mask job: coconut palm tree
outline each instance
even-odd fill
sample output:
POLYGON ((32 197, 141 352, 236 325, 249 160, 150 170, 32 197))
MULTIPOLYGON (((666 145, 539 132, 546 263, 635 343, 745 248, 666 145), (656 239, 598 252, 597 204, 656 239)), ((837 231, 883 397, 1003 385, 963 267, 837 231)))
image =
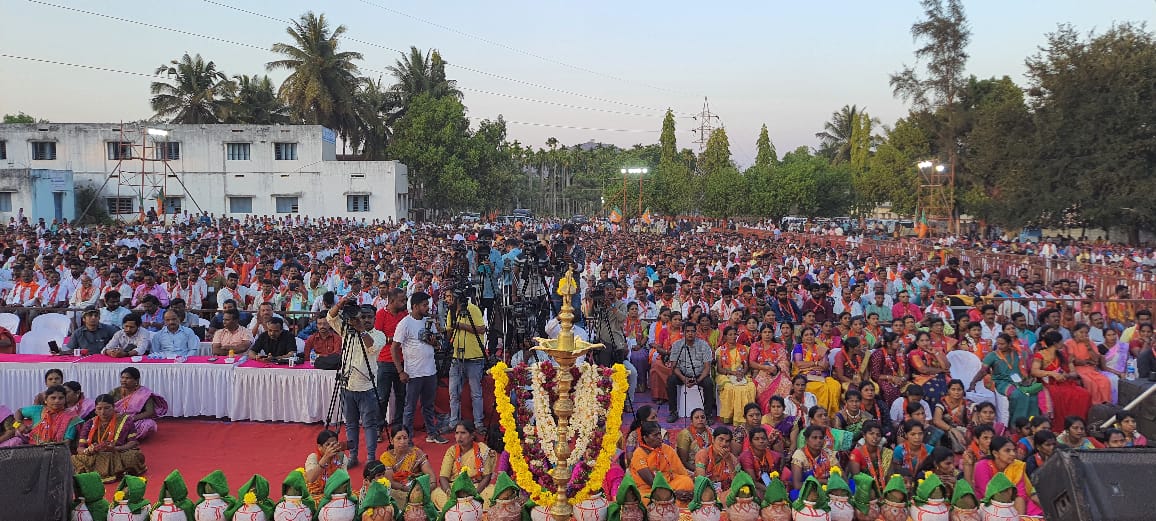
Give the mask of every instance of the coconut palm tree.
POLYGON ((399 107, 403 112, 411 100, 422 94, 428 94, 435 98, 451 96, 460 101, 463 95, 456 85, 456 80, 447 79, 445 72, 446 63, 437 50, 431 50, 424 53, 415 46, 411 46, 410 53, 401 55, 394 65, 386 68, 397 81, 389 89, 396 95, 399 107))
POLYGON ((267 75, 239 75, 234 76, 233 87, 229 95, 229 105, 223 123, 261 124, 287 124, 292 122, 290 111, 283 101, 277 97, 272 81, 267 75))
POLYGON ((154 73, 167 76, 170 82, 152 82, 150 89, 152 96, 150 103, 154 113, 153 120, 189 124, 220 123, 228 105, 226 97, 231 89, 231 85, 224 73, 220 72, 213 61, 205 62, 199 53, 192 57, 186 52, 179 60, 172 60, 169 64, 158 67, 154 73))
MULTIPOLYGON (((857 115, 866 114, 865 109, 860 109, 855 105, 846 105, 838 111, 833 113, 831 120, 824 124, 824 131, 814 134, 821 142, 819 153, 838 163, 850 161, 851 141, 853 130, 853 125, 857 115)), ((879 123, 877 118, 870 118, 873 124, 879 123)))
POLYGON ((392 135, 391 127, 397 116, 395 97, 384 88, 381 79, 375 80, 362 77, 359 88, 354 97, 354 108, 357 127, 350 137, 350 143, 355 151, 360 153, 365 160, 384 160, 386 156, 386 148, 392 135))
POLYGON ((287 58, 266 63, 266 70, 285 69, 291 73, 280 86, 278 94, 300 120, 307 123, 323 125, 334 130, 346 138, 355 128, 353 101, 359 82, 357 66, 354 62, 363 58, 360 52, 339 51, 340 37, 347 30, 343 24, 331 30, 324 14, 316 15, 311 11, 304 14, 287 29, 287 34, 292 38, 292 43, 275 43, 270 50, 287 58))

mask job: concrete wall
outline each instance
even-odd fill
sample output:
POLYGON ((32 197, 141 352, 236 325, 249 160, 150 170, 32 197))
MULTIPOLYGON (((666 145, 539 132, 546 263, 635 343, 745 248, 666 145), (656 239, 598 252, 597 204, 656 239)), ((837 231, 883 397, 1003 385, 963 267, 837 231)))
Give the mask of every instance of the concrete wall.
POLYGON ((115 197, 132 198, 132 212, 120 218, 135 218, 138 211, 156 208, 159 196, 182 197, 181 207, 191 213, 199 208, 217 215, 229 214, 229 196, 253 197, 252 214, 276 214, 276 196, 298 197, 298 214, 317 216, 334 216, 396 220, 408 213, 408 180, 405 166, 395 161, 336 161, 336 139, 332 131, 316 125, 154 125, 150 128, 168 130, 168 136, 148 135, 144 126, 94 123, 90 124, 0 124, 0 140, 6 141, 7 157, 0 160, 0 167, 72 170, 77 184, 101 187, 102 204, 115 197), (51 160, 33 160, 33 142, 55 142, 56 158, 51 160), (370 212, 347 212, 347 195, 370 195, 370 212), (119 160, 110 156, 109 143, 131 143, 132 159, 119 160), (296 143, 295 159, 275 160, 276 143, 296 143), (229 143, 248 143, 248 160, 228 159, 229 143), (179 143, 179 157, 166 162, 157 160, 165 142, 179 143))
POLYGON ((66 170, 24 169, 0 169, 0 193, 6 193, 11 202, 10 211, 0 211, 0 221, 7 223, 11 217, 16 217, 23 208, 23 215, 33 224, 42 218, 49 224, 55 219, 67 219, 71 220, 75 218, 74 177, 72 172, 66 170))

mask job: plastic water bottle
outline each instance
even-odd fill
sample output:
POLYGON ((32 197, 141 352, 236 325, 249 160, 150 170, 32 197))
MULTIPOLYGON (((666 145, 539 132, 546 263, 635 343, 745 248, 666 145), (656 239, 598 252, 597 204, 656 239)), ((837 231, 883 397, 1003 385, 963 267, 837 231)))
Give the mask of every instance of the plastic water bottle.
POLYGON ((1136 359, 1129 357, 1127 364, 1126 375, 1126 380, 1135 380, 1137 377, 1137 372, 1136 359))
POLYGON ((312 351, 314 352, 311 352, 309 357, 310 363, 311 365, 315 365, 315 361, 317 360, 318 356, 317 351, 312 351))

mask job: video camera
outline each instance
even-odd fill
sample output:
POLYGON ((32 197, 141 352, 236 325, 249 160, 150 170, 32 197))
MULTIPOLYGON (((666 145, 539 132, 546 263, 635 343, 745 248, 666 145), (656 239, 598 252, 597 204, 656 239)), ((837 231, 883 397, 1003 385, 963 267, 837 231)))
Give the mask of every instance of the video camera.
POLYGON ((548 248, 538 240, 525 240, 522 249, 522 253, 517 260, 520 266, 524 266, 532 263, 540 269, 544 269, 548 267, 550 263, 550 257, 548 248))

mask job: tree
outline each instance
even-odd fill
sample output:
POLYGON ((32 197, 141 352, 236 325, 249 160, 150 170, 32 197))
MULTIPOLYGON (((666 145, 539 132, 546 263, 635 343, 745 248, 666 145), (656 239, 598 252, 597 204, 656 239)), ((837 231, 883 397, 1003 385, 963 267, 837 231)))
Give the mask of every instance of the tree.
POLYGON ((672 109, 668 109, 663 120, 662 127, 659 140, 661 152, 660 157, 660 162, 668 162, 675 161, 677 154, 677 149, 675 123, 675 118, 672 109))
POLYGON ((961 101, 969 129, 963 142, 965 147, 961 159, 969 174, 960 185, 960 201, 966 213, 985 220, 995 219, 1008 224, 1021 224, 1039 215, 1039 211, 1054 194, 1035 194, 1032 163, 1037 150, 1032 118, 1024 99, 1023 91, 1008 76, 999 79, 977 80, 972 77, 961 101))
POLYGON ((162 82, 152 82, 150 89, 152 96, 150 103, 154 113, 153 120, 182 124, 209 124, 221 122, 229 107, 227 96, 233 87, 223 72, 218 71, 214 61, 205 62, 199 53, 193 57, 186 53, 178 60, 173 60, 167 65, 162 65, 156 69, 155 75, 166 75, 172 83, 162 82))
POLYGON ((276 124, 289 124, 292 120, 289 109, 277 96, 272 82, 267 75, 239 75, 234 77, 228 97, 228 104, 225 111, 224 123, 257 124, 265 125, 276 124))
POLYGON ((450 97, 436 98, 424 93, 411 100, 410 110, 394 125, 394 135, 388 149, 389 156, 409 166, 411 191, 420 208, 453 210, 472 208, 479 200, 479 181, 471 176, 467 154, 470 139, 469 122, 465 114, 465 107, 458 101, 450 97))
POLYGON ((824 130, 815 134, 820 141, 819 153, 834 161, 849 160, 849 146, 854 122, 859 111, 857 105, 844 105, 839 111, 833 112, 830 120, 824 124, 824 130))
POLYGON ((777 153, 774 145, 770 138, 767 126, 763 124, 756 142, 756 146, 757 152, 755 162, 755 166, 767 169, 772 168, 778 161, 777 153))
POLYGON ((396 105, 403 112, 407 109, 410 101, 420 95, 426 94, 434 98, 451 97, 459 101, 463 98, 463 94, 457 87, 456 80, 448 80, 445 73, 446 63, 436 49, 423 52, 415 46, 411 46, 409 55, 404 54, 386 69, 395 77, 395 82, 389 89, 397 96, 396 105))
POLYGON ((733 165, 726 165, 711 173, 706 176, 701 208, 704 215, 714 218, 728 218, 736 215, 740 212, 744 197, 744 178, 733 165))
POLYGON ((348 51, 339 51, 340 39, 347 29, 343 24, 331 30, 324 14, 316 15, 311 11, 301 15, 299 20, 293 21, 286 31, 292 43, 275 43, 270 50, 286 58, 266 63, 266 70, 286 69, 291 73, 281 84, 278 94, 292 110, 299 120, 309 124, 319 124, 334 130, 346 138, 355 130, 354 94, 358 85, 358 68, 354 61, 363 59, 361 53, 348 51))
POLYGON ((354 100, 355 129, 351 132, 350 141, 352 148, 366 160, 384 160, 388 158, 386 151, 392 132, 391 126, 399 115, 395 110, 397 106, 395 96, 383 88, 381 80, 372 80, 368 78, 361 78, 354 100))
POLYGON ((3 123, 8 124, 24 124, 47 123, 47 120, 38 120, 32 116, 20 111, 18 114, 4 114, 3 123))
MULTIPOLYGON (((960 0, 921 0, 925 18, 915 22, 911 28, 912 39, 920 46, 915 51, 916 61, 923 61, 927 76, 921 77, 911 66, 906 66, 899 72, 890 76, 890 83, 894 96, 912 104, 915 110, 929 114, 942 121, 936 136, 939 147, 947 155, 948 167, 955 176, 959 144, 958 139, 960 122, 956 103, 964 86, 964 71, 968 56, 966 48, 970 40, 970 28, 960 0)), ((948 196, 955 200, 956 195, 952 193, 948 196)))
POLYGON ((1118 226, 1127 228, 1134 242, 1138 240, 1138 229, 1156 226, 1156 176, 1151 175, 1156 167, 1156 102, 1156 37, 1142 25, 1116 24, 1102 34, 1089 33, 1085 41, 1071 26, 1062 26, 1047 37, 1047 45, 1027 61, 1031 106, 1034 112, 1038 150, 1035 158, 1031 191, 1047 201, 1044 211, 1057 218, 1078 201, 1078 217, 1088 224, 1107 228, 1118 226))
POLYGON ((699 160, 700 174, 708 176, 713 173, 719 172, 724 168, 733 166, 731 152, 729 146, 729 140, 727 136, 725 128, 719 128, 714 130, 709 137, 706 146, 699 160))

